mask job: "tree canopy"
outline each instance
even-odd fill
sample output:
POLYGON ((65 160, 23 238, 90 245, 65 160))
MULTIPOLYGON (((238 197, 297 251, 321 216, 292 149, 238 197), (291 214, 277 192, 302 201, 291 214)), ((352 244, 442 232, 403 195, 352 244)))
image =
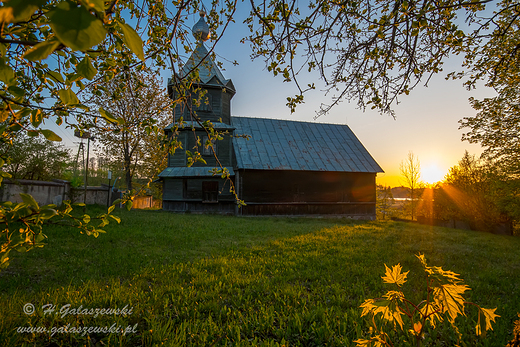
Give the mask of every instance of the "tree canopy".
POLYGON ((354 100, 362 110, 369 106, 385 113, 393 114, 392 108, 401 94, 407 94, 421 82, 427 84, 431 76, 442 71, 444 62, 450 55, 461 54, 465 56, 465 71, 461 70, 450 74, 456 78, 467 78, 467 86, 474 86, 479 79, 500 81, 518 62, 518 33, 511 35, 518 24, 519 4, 512 0, 491 1, 456 0, 430 1, 388 1, 382 0, 346 1, 310 0, 306 2, 276 0, 269 2, 251 0, 252 12, 248 22, 252 33, 249 37, 255 57, 265 57, 269 69, 275 75, 282 75, 285 81, 295 81, 301 94, 288 98, 288 104, 292 109, 302 101, 304 92, 315 87, 311 84, 302 86, 298 81, 304 71, 317 71, 325 83, 327 92, 334 93, 329 104, 323 104, 318 116, 325 113, 342 100, 354 100), (489 8, 496 10, 490 14, 489 8), (494 52, 497 45, 501 48, 494 52))
POLYGON ((0 144, 0 152, 6 151, 10 161, 6 163, 5 171, 10 174, 11 178, 16 179, 43 180, 41 181, 63 178, 66 169, 70 166, 71 155, 70 151, 61 144, 37 137, 30 137, 24 134, 22 134, 13 140, 12 147, 5 144, 0 144))
POLYGON ((123 169, 126 186, 129 190, 133 189, 132 180, 135 175, 142 177, 155 177, 166 165, 165 159, 167 152, 164 145, 161 149, 161 145, 166 139, 162 131, 171 121, 171 107, 172 101, 168 96, 161 80, 157 78, 157 72, 144 66, 142 71, 129 71, 102 85, 89 88, 84 103, 95 109, 102 109, 108 117, 112 117, 119 121, 113 122, 101 117, 87 125, 100 147, 100 152, 106 161, 112 162, 123 169))

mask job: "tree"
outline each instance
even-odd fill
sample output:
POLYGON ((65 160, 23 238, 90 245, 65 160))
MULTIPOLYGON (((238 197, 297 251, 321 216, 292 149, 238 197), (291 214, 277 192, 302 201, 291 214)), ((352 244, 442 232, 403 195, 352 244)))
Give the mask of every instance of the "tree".
POLYGON ((156 79, 156 72, 148 68, 142 70, 125 73, 102 85, 96 85, 89 88, 85 103, 92 108, 102 110, 107 117, 98 119, 86 126, 101 145, 101 151, 107 160, 123 168, 124 175, 127 189, 132 190, 133 186, 132 181, 135 176, 152 178, 166 166, 165 160, 167 152, 165 147, 161 145, 164 140, 162 131, 171 121, 170 117, 172 101, 168 96, 161 80, 156 79), (115 119, 115 122, 107 119, 115 119))
POLYGON ((47 180, 64 178, 65 170, 70 166, 71 162, 70 151, 63 146, 47 140, 36 137, 31 137, 22 135, 13 140, 12 146, 6 146, 6 144, 0 144, 0 152, 7 152, 5 155, 9 157, 10 161, 6 163, 5 170, 13 179, 47 180))
POLYGON ((477 159, 466 151, 459 163, 450 169, 442 186, 442 196, 435 202, 436 210, 450 213, 444 219, 448 218, 461 219, 468 222, 472 228, 485 231, 492 231, 498 224, 511 221, 514 215, 514 209, 507 207, 514 199, 512 194, 518 194, 518 189, 507 192, 505 188, 509 186, 508 181, 502 178, 494 163, 477 159))
MULTIPOLYGON (((426 84, 432 75, 442 71, 444 61, 452 54, 465 54, 465 68, 470 71, 468 86, 474 86, 477 80, 491 78, 502 79, 513 66, 518 66, 518 47, 519 43, 517 31, 519 7, 517 2, 510 0, 492 1, 488 0, 396 1, 339 1, 311 0, 307 2, 276 0, 268 2, 251 0, 252 8, 251 17, 247 20, 251 33, 249 39, 253 46, 254 56, 265 58, 268 69, 275 75, 282 75, 285 81, 295 81, 300 93, 288 99, 288 105, 292 110, 303 101, 303 93, 315 87, 313 83, 305 84, 300 82, 302 71, 316 71, 323 80, 327 91, 334 93, 329 104, 323 104, 318 116, 325 113, 342 100, 354 100, 362 110, 369 106, 383 112, 393 114, 392 107, 397 102, 400 95, 407 94, 423 80, 426 84), (504 53, 501 59, 486 60, 486 54, 491 53, 498 45, 502 48, 496 54, 504 53), (490 6, 496 6, 499 10, 490 15, 485 15, 490 6)), ((456 78, 467 77, 464 72, 459 71, 450 75, 456 78)))
POLYGON ((477 79, 487 75, 487 86, 495 89, 497 93, 495 97, 478 100, 471 97, 470 102, 473 108, 478 111, 476 116, 463 118, 460 122, 462 128, 470 129, 462 138, 472 143, 480 143, 485 149, 484 156, 500 163, 510 176, 517 177, 520 173, 520 91, 519 87, 520 79, 519 61, 520 57, 520 5, 514 1, 501 1, 499 8, 499 17, 491 24, 496 27, 491 33, 486 32, 476 37, 472 45, 472 49, 466 58, 466 65, 471 68, 472 78, 467 83, 468 87, 472 87, 477 79))
POLYGON ((385 186, 377 185, 376 190, 377 214, 384 220, 392 213, 393 209, 394 200, 392 192, 390 186, 385 186))
POLYGON ((463 139, 471 143, 480 143, 485 149, 483 154, 486 158, 500 162, 501 165, 511 178, 519 177, 520 173, 520 90, 516 87, 511 87, 503 90, 498 96, 481 100, 471 99, 471 104, 478 112, 476 116, 472 117, 466 117, 460 121, 462 128, 468 128, 471 130, 463 135, 463 139))
POLYGON ((415 212, 414 214, 417 203, 418 194, 418 189, 422 187, 420 179, 421 170, 420 166, 420 162, 418 158, 410 151, 406 160, 401 162, 400 167, 400 171, 403 178, 403 182, 402 184, 410 190, 410 201, 411 219, 414 220, 415 212))

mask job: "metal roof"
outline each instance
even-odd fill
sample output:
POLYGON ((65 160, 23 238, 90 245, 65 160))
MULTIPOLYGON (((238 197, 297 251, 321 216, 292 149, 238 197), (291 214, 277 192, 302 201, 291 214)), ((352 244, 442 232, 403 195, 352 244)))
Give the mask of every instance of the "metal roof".
MULTIPOLYGON (((213 168, 209 167, 187 167, 168 167, 159 174, 159 178, 172 177, 178 178, 183 177, 220 177, 220 175, 213 175, 213 168)), ((227 166, 230 176, 234 176, 233 168, 227 166)))
POLYGON ((249 140, 242 137, 234 137, 233 142, 237 163, 237 169, 284 170, 359 172, 375 173, 384 172, 347 125, 317 123, 259 118, 239 117, 231 117, 231 122, 235 129, 235 135, 251 135, 249 140))

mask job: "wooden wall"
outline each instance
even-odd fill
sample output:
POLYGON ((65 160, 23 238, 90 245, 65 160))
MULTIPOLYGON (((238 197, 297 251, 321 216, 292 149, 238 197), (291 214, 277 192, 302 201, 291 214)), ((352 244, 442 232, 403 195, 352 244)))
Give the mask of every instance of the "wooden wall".
POLYGON ((375 182, 375 174, 369 173, 317 172, 305 171, 257 170, 239 170, 237 176, 239 187, 239 197, 247 204, 239 213, 243 215, 290 215, 325 214, 360 216, 365 216, 370 219, 375 218, 376 187, 375 182))
POLYGON ((202 177, 194 178, 164 178, 163 189, 163 209, 173 211, 211 212, 235 212, 235 201, 234 196, 230 191, 230 182, 218 177, 202 177), (203 202, 203 192, 202 188, 203 182, 218 182, 218 203, 207 203, 203 202), (219 207, 218 205, 225 205, 219 207))
MULTIPOLYGON (((230 119, 231 115, 230 108, 230 101, 233 96, 233 94, 229 92, 224 92, 221 87, 212 87, 205 84, 206 93, 203 98, 199 96, 199 93, 192 92, 191 97, 192 100, 196 100, 200 99, 206 101, 197 106, 193 104, 192 110, 196 112, 199 118, 205 120, 209 120, 213 122, 220 122, 221 118, 223 123, 230 124, 230 119)), ((189 110, 184 104, 180 103, 175 106, 173 113, 175 122, 182 116, 185 121, 192 121, 189 110)), ((176 93, 174 96, 177 97, 176 93)))
MULTIPOLYGON (((201 144, 198 148, 199 152, 203 154, 203 158, 207 164, 200 163, 198 162, 193 164, 194 167, 208 166, 208 170, 218 165, 213 154, 208 155, 204 155, 204 137, 207 136, 205 131, 200 130, 198 131, 184 130, 179 133, 179 139, 182 143, 182 149, 177 149, 174 155, 168 155, 168 167, 185 167, 187 163, 186 149, 193 153, 194 153, 194 147, 197 145, 196 138, 200 136, 201 144)), ((223 135, 224 139, 216 142, 216 153, 222 165, 228 167, 232 166, 232 142, 231 137, 227 135, 223 135)))

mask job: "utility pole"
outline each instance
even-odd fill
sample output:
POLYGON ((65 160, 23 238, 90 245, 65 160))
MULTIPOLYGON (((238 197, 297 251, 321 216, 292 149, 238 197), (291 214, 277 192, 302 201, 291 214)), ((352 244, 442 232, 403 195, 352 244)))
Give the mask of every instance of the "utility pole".
POLYGON ((74 142, 74 144, 79 144, 78 150, 75 162, 74 173, 74 178, 77 177, 78 164, 79 156, 80 151, 82 151, 84 158, 84 151, 83 142, 74 142))
MULTIPOLYGON (((84 199, 83 203, 86 204, 86 199, 88 180, 88 168, 89 154, 89 150, 90 140, 93 139, 88 132, 84 131, 75 131, 74 135, 79 138, 83 139, 87 139, 87 159, 85 167, 84 191, 84 199)), ((84 151, 83 152, 83 161, 85 165, 84 151)), ((80 147, 83 148, 83 143, 82 141, 80 147)), ((78 151, 78 156, 79 154, 79 149, 78 151)))
POLYGON ((112 188, 111 187, 111 182, 112 174, 111 170, 108 170, 108 184, 107 201, 107 207, 111 206, 110 205, 110 197, 112 188))

